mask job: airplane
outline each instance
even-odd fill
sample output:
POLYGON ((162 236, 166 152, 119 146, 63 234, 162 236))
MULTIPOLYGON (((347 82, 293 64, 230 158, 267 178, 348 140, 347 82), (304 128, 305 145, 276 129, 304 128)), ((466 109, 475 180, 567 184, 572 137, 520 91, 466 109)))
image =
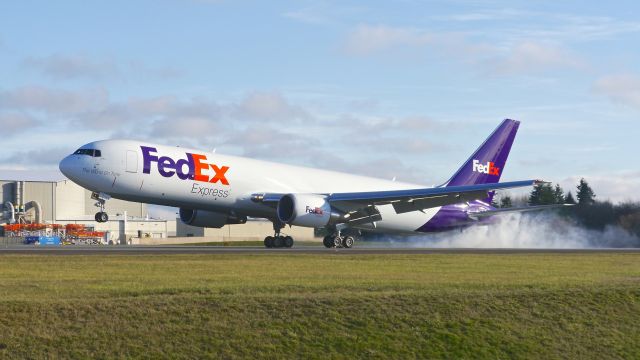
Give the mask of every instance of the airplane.
POLYGON ((499 182, 520 124, 517 120, 505 119, 445 184, 433 187, 325 170, 296 166, 131 140, 103 140, 86 144, 60 162, 59 168, 66 177, 90 191, 100 210, 94 215, 97 222, 109 221, 104 205, 111 198, 177 207, 181 221, 192 226, 219 228, 228 224, 245 224, 248 217, 267 219, 273 223, 274 235, 265 237, 264 244, 267 248, 292 247, 295 239, 280 232, 288 225, 327 229, 329 234, 322 241, 327 248, 351 248, 360 231, 397 234, 415 234, 443 231, 491 222, 493 217, 504 212, 538 210, 549 206, 533 206, 520 208, 496 209, 490 205, 496 190, 533 186, 544 182, 537 180, 499 182))

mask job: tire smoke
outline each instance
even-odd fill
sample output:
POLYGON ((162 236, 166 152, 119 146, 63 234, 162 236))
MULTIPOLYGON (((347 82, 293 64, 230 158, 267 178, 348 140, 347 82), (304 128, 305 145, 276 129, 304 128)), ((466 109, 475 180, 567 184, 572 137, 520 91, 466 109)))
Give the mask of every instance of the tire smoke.
POLYGON ((600 248, 623 248, 640 247, 640 238, 617 226, 608 226, 601 231, 597 230, 586 229, 572 220, 554 213, 520 214, 519 213, 501 215, 495 223, 488 225, 477 225, 462 229, 440 233, 417 236, 397 237, 384 237, 379 239, 386 245, 397 247, 466 248, 526 248, 577 249, 600 248))

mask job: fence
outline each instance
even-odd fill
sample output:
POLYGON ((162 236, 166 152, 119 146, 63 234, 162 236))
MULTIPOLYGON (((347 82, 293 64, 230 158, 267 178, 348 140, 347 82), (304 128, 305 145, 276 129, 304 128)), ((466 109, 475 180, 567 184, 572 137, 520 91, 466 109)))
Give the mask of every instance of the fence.
POLYGON ((0 247, 6 247, 15 245, 19 245, 24 243, 24 238, 16 237, 0 237, 0 247))
POLYGON ((105 243, 105 232, 94 231, 93 229, 80 224, 69 224, 65 225, 55 224, 9 224, 3 226, 4 233, 6 239, 12 239, 4 241, 5 246, 24 243, 25 237, 42 236, 58 236, 64 244, 89 245, 97 245, 105 243))

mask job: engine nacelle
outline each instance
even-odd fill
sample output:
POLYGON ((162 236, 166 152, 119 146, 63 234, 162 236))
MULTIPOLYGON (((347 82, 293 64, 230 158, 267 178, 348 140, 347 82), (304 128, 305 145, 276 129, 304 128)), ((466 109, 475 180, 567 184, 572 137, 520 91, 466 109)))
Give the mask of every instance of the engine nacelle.
POLYGON ((340 218, 340 214, 333 210, 330 205, 325 196, 312 194, 287 194, 280 199, 277 206, 277 215, 279 220, 283 223, 293 225, 308 227, 323 227, 331 223, 335 223, 340 218))
POLYGON ((200 227, 216 228, 220 228, 228 224, 244 224, 247 220, 246 216, 234 216, 224 213, 201 210, 186 209, 180 208, 179 215, 182 222, 188 225, 200 227))

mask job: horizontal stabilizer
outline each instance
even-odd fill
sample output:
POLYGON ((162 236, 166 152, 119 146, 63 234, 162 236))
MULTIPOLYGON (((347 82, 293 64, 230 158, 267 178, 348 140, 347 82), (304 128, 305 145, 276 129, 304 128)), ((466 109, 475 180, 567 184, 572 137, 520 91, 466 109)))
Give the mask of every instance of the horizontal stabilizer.
POLYGON ((467 214, 472 218, 477 219, 496 215, 515 212, 525 212, 545 210, 553 209, 570 207, 576 204, 554 204, 552 205, 547 205, 531 206, 511 208, 504 208, 491 210, 472 213, 467 214))

